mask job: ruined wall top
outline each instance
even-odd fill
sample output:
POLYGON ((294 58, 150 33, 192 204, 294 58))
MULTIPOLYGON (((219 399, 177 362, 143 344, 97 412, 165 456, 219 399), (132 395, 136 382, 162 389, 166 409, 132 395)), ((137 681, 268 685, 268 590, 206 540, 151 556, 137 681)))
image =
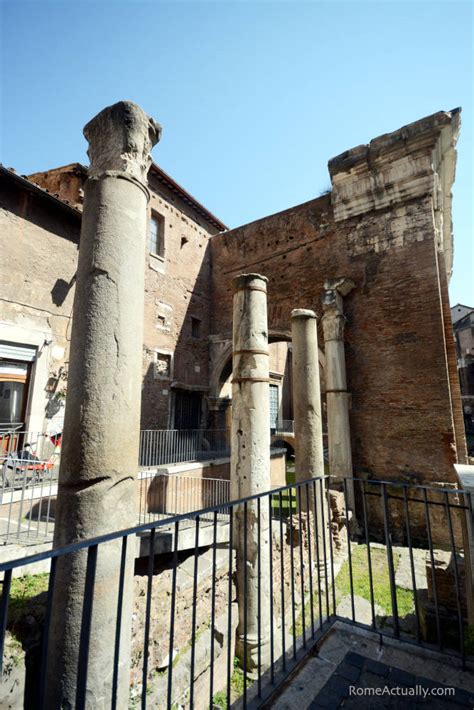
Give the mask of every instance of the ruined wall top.
POLYGON ((137 105, 129 101, 121 101, 113 105, 105 108, 90 121, 84 128, 84 135, 89 143, 88 155, 90 159, 89 177, 97 177, 106 172, 113 171, 129 175, 144 184, 147 184, 147 175, 151 162, 150 150, 159 141, 161 134, 161 126, 137 105))
POLYGON ((435 227, 438 248, 445 253, 446 267, 449 277, 452 269, 452 245, 451 190, 455 175, 456 153, 455 149, 460 127, 460 108, 448 112, 442 111, 374 139, 367 145, 360 145, 337 156, 329 161, 328 167, 333 187, 331 198, 336 223, 372 211, 391 207, 412 199, 428 195, 432 196, 435 215, 435 227))

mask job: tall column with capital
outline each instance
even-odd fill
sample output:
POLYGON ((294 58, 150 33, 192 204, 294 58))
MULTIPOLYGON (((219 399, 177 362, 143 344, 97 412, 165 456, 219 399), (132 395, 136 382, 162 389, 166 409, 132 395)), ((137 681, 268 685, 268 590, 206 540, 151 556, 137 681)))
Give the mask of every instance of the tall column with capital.
MULTIPOLYGON (((140 107, 130 102, 120 102, 103 110, 85 126, 84 134, 89 143, 90 166, 85 190, 70 353, 69 376, 56 513, 54 543, 56 547, 133 526, 136 522, 136 476, 138 457, 142 362, 144 292, 144 265, 148 200, 147 175, 151 160, 149 151, 159 139, 161 129, 140 107)), ((121 540, 98 546, 92 606, 91 631, 87 659, 86 706, 92 708, 112 707, 112 685, 116 685, 117 707, 128 707, 133 567, 133 540, 129 540, 121 612, 118 605, 122 545, 121 540), (117 622, 121 618, 120 653, 114 657, 117 622)), ((76 707, 81 626, 88 613, 83 604, 86 569, 86 552, 79 552, 58 558, 53 597, 46 684, 46 708, 76 707)))
MULTIPOLYGON (((257 274, 244 274, 234 279, 233 324, 232 428, 231 435, 231 496, 233 500, 269 491, 271 487, 270 464, 269 366, 266 279, 257 274)), ((269 544, 269 522, 268 499, 263 497, 260 502, 252 500, 236 508, 234 545, 236 549, 237 587, 239 614, 236 653, 243 662, 245 658, 247 670, 252 673, 258 667, 259 649, 262 666, 268 664, 270 627, 269 544)))
POLYGON ((322 476, 324 475, 324 463, 322 429, 320 381, 316 314, 312 310, 296 309, 291 312, 292 330, 292 354, 293 400, 295 439, 295 473, 296 481, 301 481, 322 476))
POLYGON ((335 282, 326 282, 325 291, 322 298, 323 310, 322 322, 324 335, 326 364, 326 395, 328 430, 329 462, 330 475, 337 483, 346 480, 349 507, 354 517, 355 513, 354 487, 352 480, 353 473, 349 413, 349 400, 350 396, 347 390, 347 385, 344 342, 344 335, 345 317, 343 311, 343 295, 347 295, 353 287, 353 283, 342 279, 335 282))
MULTIPOLYGON (((317 317, 313 310, 296 309, 291 312, 292 332, 292 363, 295 448, 295 476, 296 482, 325 477, 322 428, 321 401, 317 329, 317 317)), ((328 508, 325 494, 326 485, 324 480, 312 486, 304 487, 297 494, 302 509, 310 514, 316 512, 318 547, 320 551, 320 564, 324 569, 323 550, 328 548, 328 508)))

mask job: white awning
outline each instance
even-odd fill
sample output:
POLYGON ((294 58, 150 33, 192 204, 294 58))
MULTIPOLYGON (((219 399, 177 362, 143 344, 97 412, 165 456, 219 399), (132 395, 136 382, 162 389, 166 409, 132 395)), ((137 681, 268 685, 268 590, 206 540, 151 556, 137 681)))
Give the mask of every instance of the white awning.
POLYGON ((37 352, 37 348, 33 346, 17 344, 18 343, 8 343, 4 341, 0 341, 0 358, 4 359, 13 360, 24 362, 32 362, 35 360, 37 352))

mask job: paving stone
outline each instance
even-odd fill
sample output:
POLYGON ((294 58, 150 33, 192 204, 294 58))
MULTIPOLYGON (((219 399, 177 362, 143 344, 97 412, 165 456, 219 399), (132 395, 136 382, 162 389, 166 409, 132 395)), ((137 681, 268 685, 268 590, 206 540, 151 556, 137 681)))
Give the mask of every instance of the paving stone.
POLYGON ((367 672, 382 676, 383 677, 387 677, 389 673, 390 669, 387 665, 374 660, 369 658, 368 657, 365 661, 364 667, 367 672))
POLYGON ((397 668, 391 668, 388 678, 389 678, 389 681, 394 683, 394 685, 404 685, 410 687, 414 687, 416 683, 416 679, 415 675, 402 670, 397 668))
POLYGON ((318 695, 316 700, 309 705, 309 710, 317 710, 321 708, 332 710, 339 707, 343 699, 338 695, 334 693, 326 693, 323 688, 318 695))
MULTIPOLYGON (((368 625, 372 625, 372 609, 370 601, 357 595, 354 595, 354 608, 355 620, 360 623, 368 625)), ((336 614, 341 617, 353 619, 352 610, 351 596, 347 594, 338 604, 336 610, 336 614)), ((383 609, 376 604, 374 606, 375 617, 381 616, 383 617, 386 615, 383 609)))
POLYGON ((355 666, 348 663, 343 662, 337 669, 336 673, 346 679, 354 682, 358 680, 361 672, 361 668, 355 666))
POLYGON ((367 658, 361 655, 354 652, 350 652, 346 654, 344 659, 347 663, 358 668, 362 668, 367 658))
MULTIPOLYGON (((474 694, 468 692, 462 689, 456 688, 454 697, 450 698, 453 701, 458 704, 472 708, 474 707, 474 694)), ((448 699, 450 696, 447 696, 448 699)))
MULTIPOLYGON (((397 551, 400 555, 395 577, 395 582, 397 586, 404 589, 413 590, 413 581, 410 558, 409 552, 409 548, 397 548, 397 551)), ((414 548, 412 549, 415 575, 416 590, 427 589, 426 568, 426 550, 422 550, 414 548)))
POLYGON ((351 681, 335 674, 330 679, 321 691, 324 695, 325 692, 339 696, 341 699, 348 696, 349 692, 349 686, 351 683, 351 681))

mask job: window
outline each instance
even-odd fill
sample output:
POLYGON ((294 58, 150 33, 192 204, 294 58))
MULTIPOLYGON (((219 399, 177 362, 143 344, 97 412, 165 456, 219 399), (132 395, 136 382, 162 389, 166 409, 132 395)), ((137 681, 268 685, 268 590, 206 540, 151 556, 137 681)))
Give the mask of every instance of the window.
POLYGON ((164 256, 164 219, 159 213, 152 212, 149 222, 148 243, 148 248, 149 252, 157 255, 163 258, 164 256))
POLYGON ((200 336, 201 323, 200 319, 193 317, 191 317, 191 333, 192 337, 197 339, 201 337, 200 336))
POLYGON ((172 369, 172 355, 169 353, 157 352, 155 358, 155 377, 160 378, 170 378, 172 369))

